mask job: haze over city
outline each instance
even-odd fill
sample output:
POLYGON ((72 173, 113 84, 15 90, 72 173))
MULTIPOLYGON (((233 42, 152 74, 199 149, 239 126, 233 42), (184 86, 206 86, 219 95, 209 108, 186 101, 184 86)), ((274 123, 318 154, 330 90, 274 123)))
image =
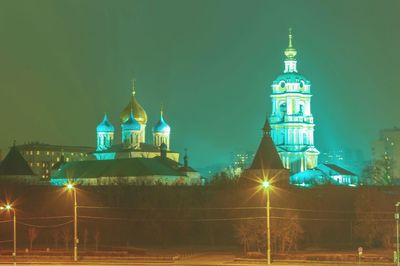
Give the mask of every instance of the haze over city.
POLYGON ((298 70, 312 81, 312 105, 316 126, 316 147, 322 151, 332 147, 349 147, 362 150, 369 157, 370 143, 377 138, 380 129, 395 126, 398 122, 396 103, 400 93, 396 87, 400 78, 397 72, 400 40, 396 25, 400 24, 398 1, 340 1, 115 1, 2 1, 0 12, 1 51, 0 70, 0 107, 3 129, 0 144, 4 155, 15 139, 19 144, 30 141, 38 141, 53 144, 94 146, 95 129, 105 111, 117 126, 119 114, 126 104, 130 94, 132 79, 136 79, 138 99, 149 115, 149 125, 155 124, 162 104, 164 109, 165 118, 171 126, 171 137, 175 149, 182 152, 187 147, 194 166, 228 162, 231 150, 255 151, 261 135, 260 129, 271 110, 270 97, 272 79, 283 70, 283 52, 287 45, 287 28, 293 27, 294 44, 298 52, 298 70))

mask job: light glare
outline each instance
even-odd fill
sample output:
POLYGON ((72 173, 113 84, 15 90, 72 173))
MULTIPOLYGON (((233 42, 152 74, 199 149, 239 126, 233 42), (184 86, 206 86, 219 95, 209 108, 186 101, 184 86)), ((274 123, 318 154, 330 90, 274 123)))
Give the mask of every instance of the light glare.
POLYGON ((262 186, 265 188, 269 188, 270 184, 269 181, 263 181, 262 186))

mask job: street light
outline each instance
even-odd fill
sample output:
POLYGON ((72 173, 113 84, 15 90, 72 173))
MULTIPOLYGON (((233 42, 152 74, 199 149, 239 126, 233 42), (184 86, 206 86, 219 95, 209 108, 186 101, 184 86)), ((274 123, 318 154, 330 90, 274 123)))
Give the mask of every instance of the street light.
POLYGON ((399 255, 399 223, 399 212, 398 207, 400 206, 400 202, 398 202, 395 204, 396 210, 395 216, 396 222, 396 250, 397 248, 396 255, 396 265, 399 266, 400 266, 399 255))
POLYGON ((14 262, 14 265, 16 265, 16 240, 17 242, 16 235, 16 212, 14 208, 9 204, 5 204, 7 205, 1 207, 0 209, 3 210, 12 211, 13 213, 13 254, 12 254, 14 262))
POLYGON ((75 188, 73 183, 69 183, 67 184, 67 188, 69 191, 73 191, 74 205, 74 261, 76 262, 78 259, 78 248, 77 246, 78 242, 78 238, 77 219, 77 197, 76 188, 75 188))
POLYGON ((262 183, 262 187, 266 190, 267 198, 267 264, 270 265, 271 263, 271 258, 270 239, 270 190, 271 186, 269 181, 268 180, 264 180, 262 183))

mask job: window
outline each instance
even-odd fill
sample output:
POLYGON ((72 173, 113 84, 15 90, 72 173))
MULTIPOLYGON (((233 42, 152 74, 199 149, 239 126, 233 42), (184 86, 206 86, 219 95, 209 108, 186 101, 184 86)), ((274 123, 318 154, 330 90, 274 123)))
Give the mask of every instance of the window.
POLYGON ((40 155, 40 151, 36 151, 36 155, 40 155))
POLYGON ((281 114, 286 114, 287 110, 287 106, 285 102, 283 103, 281 103, 279 107, 281 114))
POLYGON ((48 151, 47 150, 46 155, 50 155, 50 152, 48 151))
POLYGON ((303 115, 304 111, 304 107, 303 104, 300 104, 299 107, 299 115, 303 115))

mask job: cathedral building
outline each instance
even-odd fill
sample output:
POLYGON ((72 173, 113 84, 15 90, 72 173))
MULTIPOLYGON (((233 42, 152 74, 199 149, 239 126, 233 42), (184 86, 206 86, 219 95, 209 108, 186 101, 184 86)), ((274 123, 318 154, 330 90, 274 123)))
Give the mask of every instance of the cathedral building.
POLYGON ((135 85, 133 81, 132 93, 129 101, 120 116, 121 141, 116 140, 116 129, 106 114, 96 128, 96 149, 90 153, 97 159, 93 160, 62 162, 56 165, 51 177, 51 185, 63 186, 69 179, 82 185, 92 186, 121 184, 126 185, 200 185, 202 181, 199 173, 188 165, 188 155, 185 153, 183 165, 179 163, 179 153, 171 150, 170 139, 171 128, 165 120, 162 109, 158 121, 152 129, 153 143, 146 143, 147 114, 136 98, 135 85))
POLYGON ((297 51, 293 45, 293 37, 290 29, 289 32, 289 46, 285 49, 284 72, 273 81, 271 98, 272 102, 272 111, 270 116, 271 136, 285 168, 289 169, 292 174, 317 167, 319 151, 314 147, 314 119, 311 110, 311 82, 304 76, 298 72, 296 59, 297 51))
POLYGON ((121 158, 153 158, 160 155, 160 145, 165 143, 167 151, 166 157, 177 162, 179 161, 179 153, 170 149, 170 137, 171 129, 164 118, 162 109, 159 120, 153 128, 153 137, 152 144, 146 143, 147 113, 137 100, 136 95, 135 85, 133 80, 132 92, 130 99, 127 105, 122 111, 120 115, 121 131, 121 142, 115 141, 115 128, 106 115, 96 129, 96 149, 93 153, 97 160, 105 160, 121 158))

